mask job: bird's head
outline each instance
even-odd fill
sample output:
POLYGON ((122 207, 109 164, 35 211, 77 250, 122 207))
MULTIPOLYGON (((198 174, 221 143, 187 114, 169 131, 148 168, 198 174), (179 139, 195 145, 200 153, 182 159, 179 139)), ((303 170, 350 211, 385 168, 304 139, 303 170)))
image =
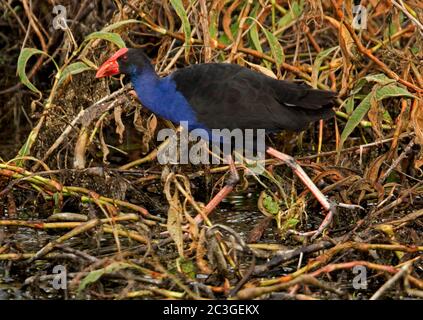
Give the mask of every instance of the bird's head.
POLYGON ((144 53, 141 49, 126 48, 122 48, 115 53, 100 66, 96 74, 96 78, 100 78, 120 74, 130 74, 136 71, 142 71, 143 69, 151 67, 149 59, 144 53))

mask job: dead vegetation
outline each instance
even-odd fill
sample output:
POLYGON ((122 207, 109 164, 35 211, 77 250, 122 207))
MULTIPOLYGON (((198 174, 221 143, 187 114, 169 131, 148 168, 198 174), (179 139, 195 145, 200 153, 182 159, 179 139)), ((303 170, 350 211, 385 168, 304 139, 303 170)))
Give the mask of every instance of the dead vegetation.
MULTIPOLYGON (((53 29, 55 1, 1 0, 0 62, 3 76, 0 80, 0 158, 0 298, 56 298, 125 299, 129 298, 218 299, 338 299, 423 298, 423 289, 421 253, 423 249, 423 150, 423 67, 423 7, 420 1, 361 1, 366 10, 366 28, 361 28, 352 1, 243 0, 153 1, 65 1, 68 29, 53 29), (211 61, 237 63, 277 77, 307 82, 311 86, 339 91, 336 119, 315 125, 299 135, 284 133, 271 138, 272 147, 293 155, 332 201, 344 204, 323 236, 311 241, 300 234, 317 228, 324 217, 319 206, 283 164, 269 159, 266 163, 266 173, 256 177, 244 174, 236 193, 204 225, 195 223, 194 218, 222 185, 227 171, 225 166, 161 166, 155 158, 159 144, 155 136, 158 129, 173 125, 156 117, 144 109, 121 80, 95 80, 95 68, 121 45, 143 47, 155 63, 158 72, 164 76, 180 66, 211 61), (52 282, 60 274, 58 266, 65 266, 67 273, 67 289, 53 289, 52 282), (366 286, 360 277, 364 273, 367 278, 366 286)), ((249 169, 239 164, 240 174, 249 169)))

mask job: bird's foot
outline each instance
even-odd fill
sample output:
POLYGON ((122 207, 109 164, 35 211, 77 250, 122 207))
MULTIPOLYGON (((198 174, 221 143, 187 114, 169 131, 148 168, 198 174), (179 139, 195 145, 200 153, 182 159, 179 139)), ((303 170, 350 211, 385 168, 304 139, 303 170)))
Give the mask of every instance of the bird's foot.
POLYGON ((307 232, 299 232, 291 230, 289 233, 297 235, 304 237, 310 237, 310 240, 315 240, 318 236, 322 234, 324 230, 328 227, 333 220, 334 215, 337 213, 337 207, 339 207, 349 209, 356 209, 365 210, 364 208, 358 205, 347 204, 343 203, 339 203, 329 202, 330 204, 328 212, 324 219, 320 225, 317 230, 315 230, 307 232))

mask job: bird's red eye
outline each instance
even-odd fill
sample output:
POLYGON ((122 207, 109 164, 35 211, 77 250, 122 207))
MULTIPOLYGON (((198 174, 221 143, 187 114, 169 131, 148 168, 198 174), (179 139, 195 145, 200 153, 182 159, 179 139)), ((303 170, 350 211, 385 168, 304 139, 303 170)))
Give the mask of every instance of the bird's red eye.
POLYGON ((128 59, 127 55, 123 55, 121 58, 121 60, 126 61, 128 59))

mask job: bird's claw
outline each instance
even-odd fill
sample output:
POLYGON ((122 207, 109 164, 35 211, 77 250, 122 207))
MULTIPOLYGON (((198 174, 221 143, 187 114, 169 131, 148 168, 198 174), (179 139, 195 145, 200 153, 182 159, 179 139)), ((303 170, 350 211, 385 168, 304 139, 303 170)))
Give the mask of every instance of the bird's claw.
POLYGON ((315 240, 329 225, 332 221, 333 220, 333 216, 337 213, 337 209, 338 207, 343 208, 354 210, 355 209, 365 210, 362 206, 358 205, 349 204, 341 203, 336 203, 332 201, 330 201, 330 206, 328 210, 327 209, 328 212, 325 218, 320 225, 317 230, 315 230, 307 232, 302 232, 290 231, 290 233, 298 235, 304 237, 310 237, 310 240, 315 240))

